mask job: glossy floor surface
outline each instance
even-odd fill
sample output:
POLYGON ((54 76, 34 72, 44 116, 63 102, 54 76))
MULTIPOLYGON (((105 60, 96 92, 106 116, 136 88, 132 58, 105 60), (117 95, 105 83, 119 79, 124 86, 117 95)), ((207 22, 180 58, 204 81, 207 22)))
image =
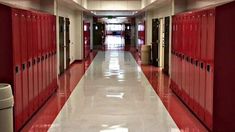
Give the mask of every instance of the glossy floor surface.
POLYGON ((98 54, 74 90, 48 131, 55 132, 70 132, 74 131, 89 132, 154 132, 158 131, 161 132, 180 131, 166 109, 161 100, 157 95, 145 76, 138 64, 129 52, 119 51, 108 51, 104 52, 99 52, 98 54))

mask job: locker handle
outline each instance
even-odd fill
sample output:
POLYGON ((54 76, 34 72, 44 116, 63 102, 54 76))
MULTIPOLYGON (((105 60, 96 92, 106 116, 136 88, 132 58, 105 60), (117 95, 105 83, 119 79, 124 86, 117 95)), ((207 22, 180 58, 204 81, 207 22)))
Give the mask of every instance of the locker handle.
POLYGON ((38 56, 37 61, 37 63, 40 63, 40 58, 38 56))
POLYGON ((198 64, 198 61, 195 61, 195 65, 197 68, 198 64))
POLYGON ((44 60, 44 56, 42 56, 41 59, 42 62, 44 60))
POLYGON ((210 72, 211 70, 211 66, 209 65, 207 65, 207 71, 210 72))
POLYGON ((46 60, 48 57, 48 55, 46 55, 45 58, 46 60))
POLYGON ((205 68, 204 67, 204 64, 202 62, 200 65, 201 69, 205 68))
POLYGON ((17 74, 19 71, 19 67, 17 65, 15 68, 15 73, 17 74))
POLYGON ((33 59, 33 65, 37 64, 36 63, 36 59, 33 59))
POLYGON ((192 57, 191 59, 191 64, 195 63, 194 62, 194 59, 192 57))
POLYGON ((25 70, 26 69, 26 65, 24 64, 22 64, 22 69, 25 70))
POLYGON ((29 69, 31 66, 31 62, 29 60, 27 64, 28 66, 29 69))

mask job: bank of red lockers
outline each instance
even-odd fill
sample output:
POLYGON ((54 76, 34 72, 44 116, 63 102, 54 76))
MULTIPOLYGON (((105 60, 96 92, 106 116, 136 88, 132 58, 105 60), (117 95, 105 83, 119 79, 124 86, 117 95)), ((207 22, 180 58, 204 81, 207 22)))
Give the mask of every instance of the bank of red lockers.
POLYGON ((13 88, 14 99, 15 103, 14 110, 14 123, 15 131, 18 131, 43 104, 48 98, 57 88, 56 54, 56 16, 45 13, 36 11, 32 11, 21 9, 4 5, 0 5, 0 58, 1 62, 0 67, 0 83, 10 83, 13 88))
POLYGON ((234 35, 235 31, 235 2, 225 4, 200 10, 178 14, 173 17, 172 47, 172 66, 171 87, 173 90, 182 100, 195 114, 211 131, 230 131, 235 130, 235 116, 233 116, 235 109, 235 103, 234 99, 235 91, 234 85, 235 79, 233 75, 235 75, 235 43, 234 45, 235 39, 234 35))

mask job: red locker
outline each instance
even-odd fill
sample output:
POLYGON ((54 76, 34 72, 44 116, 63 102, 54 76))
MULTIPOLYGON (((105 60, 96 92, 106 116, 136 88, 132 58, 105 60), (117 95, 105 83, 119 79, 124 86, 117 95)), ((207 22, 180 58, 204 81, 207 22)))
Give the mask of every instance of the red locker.
MULTIPOLYGON (((195 24, 195 30, 190 33, 186 33, 184 27, 183 35, 179 36, 177 33, 173 33, 173 42, 179 39, 183 36, 183 54, 185 50, 187 55, 193 59, 194 59, 194 66, 189 65, 189 70, 186 70, 186 72, 191 74, 186 74, 186 79, 189 79, 189 81, 184 79, 184 73, 182 74, 183 81, 182 85, 184 85, 185 81, 190 83, 186 84, 186 91, 189 90, 189 94, 192 99, 192 103, 187 104, 187 101, 183 100, 192 110, 203 123, 212 131, 235 131, 235 117, 230 115, 234 114, 235 106, 235 102, 231 101, 234 97, 234 78, 231 76, 235 74, 235 65, 234 61, 235 56, 234 51, 235 47, 234 45, 235 39, 234 35, 235 27, 234 25, 235 21, 235 2, 225 4, 216 6, 208 9, 198 10, 194 13, 193 11, 192 15, 195 14, 195 20, 192 21, 193 25, 195 24), (189 45, 187 45, 187 41, 189 41, 189 45), (191 36, 193 37, 188 37, 187 35, 191 36)), ((178 73, 179 69, 175 68, 172 72, 172 82, 178 82, 178 75, 174 78, 174 73, 178 73)), ((185 95, 181 95, 175 91, 175 93, 182 98, 185 98, 185 95)), ((173 17, 176 18, 182 16, 182 13, 173 17)), ((189 16, 191 12, 189 13, 184 13, 184 15, 189 16)), ((187 26, 187 22, 184 21, 183 24, 187 26)), ((177 20, 173 19, 173 23, 176 23, 177 20)), ((184 69, 184 61, 183 63, 182 70, 184 69)))
POLYGON ((213 89, 214 81, 213 83, 214 77, 214 48, 215 28, 215 11, 216 10, 212 9, 208 11, 208 35, 207 42, 207 55, 206 64, 207 62, 206 69, 206 89, 205 106, 205 122, 210 129, 212 129, 212 125, 213 121, 212 122, 213 106, 213 89))
POLYGON ((31 12, 27 12, 26 16, 27 36, 27 63, 28 79, 28 102, 29 112, 29 116, 32 116, 34 110, 33 109, 34 104, 33 100, 34 102, 34 96, 33 98, 34 93, 33 86, 33 69, 32 64, 33 54, 32 49, 33 51, 33 31, 32 14, 31 12))
MULTIPOLYGON (((0 54, 1 52, 0 60, 5 63, 0 65, 0 82, 5 83, 9 83, 12 85, 15 104, 14 107, 14 131, 19 131, 32 116, 34 112, 36 112, 44 102, 43 101, 49 97, 49 94, 42 96, 43 87, 42 86, 44 77, 41 75, 46 75, 41 62, 41 58, 43 49, 45 50, 45 45, 42 46, 42 41, 45 37, 45 33, 43 38, 42 35, 41 28, 45 26, 40 20, 41 14, 38 12, 33 12, 12 7, 0 4, 0 19, 4 21, 0 21, 0 54)), ((54 31, 50 33, 51 28, 47 26, 48 30, 47 35, 56 37, 56 32, 54 31)), ((50 44, 49 43, 50 39, 49 37, 46 43, 50 44)), ((50 47, 47 47, 48 51, 49 51, 50 47)), ((47 14, 43 15, 51 16, 47 14)), ((49 25, 49 20, 47 24, 49 25)), ((56 45, 54 47, 56 50, 56 45)), ((55 27, 55 20, 54 25, 55 27)))
POLYGON ((42 69, 42 94, 41 92, 42 98, 41 97, 43 103, 46 99, 45 100, 46 94, 45 96, 46 92, 45 93, 46 89, 46 69, 45 56, 46 52, 45 54, 46 46, 46 38, 45 40, 46 33, 45 28, 46 30, 45 21, 45 15, 43 14, 40 15, 42 16, 41 19, 42 17, 41 22, 41 37, 42 53, 41 57, 42 69))
POLYGON ((13 63, 14 79, 14 83, 13 85, 14 89, 13 93, 14 95, 14 99, 17 100, 17 103, 15 103, 14 108, 14 122, 15 130, 18 131, 22 124, 22 104, 23 106, 22 97, 22 90, 21 73, 22 73, 20 69, 21 69, 21 54, 20 31, 19 26, 20 28, 20 15, 18 10, 16 9, 12 9, 12 20, 13 46, 13 63))
POLYGON ((27 24, 26 19, 27 15, 26 11, 22 10, 20 12, 21 17, 20 18, 20 23, 21 39, 21 61, 22 65, 21 69, 22 73, 22 86, 23 96, 22 94, 23 100, 23 118, 22 122, 25 123, 27 120, 29 116, 29 101, 28 97, 29 93, 28 84, 28 78, 27 61, 28 61, 27 58, 28 57, 27 50, 27 24))
POLYGON ((194 71, 194 60, 195 59, 191 58, 189 64, 189 105, 192 110, 194 107, 194 102, 193 98, 194 92, 194 76, 195 78, 194 71))
POLYGON ((39 99, 38 97, 39 93, 39 89, 38 84, 39 86, 38 77, 38 66, 37 62, 38 52, 38 39, 37 41, 38 33, 37 21, 37 17, 36 13, 33 13, 32 16, 32 24, 33 32, 32 37, 33 41, 32 45, 33 44, 32 48, 33 52, 33 59, 32 63, 33 69, 33 99, 34 97, 33 113, 36 112, 37 109, 39 104, 38 103, 39 99))
POLYGON ((195 82, 194 85, 194 90, 193 94, 194 93, 193 97, 195 102, 194 109, 195 113, 199 116, 199 100, 200 92, 199 94, 200 84, 200 65, 198 60, 195 61, 194 69, 195 73, 194 71, 195 76, 194 81, 195 82))
POLYGON ((46 76, 45 81, 45 97, 48 97, 49 95, 49 60, 48 56, 49 46, 49 34, 48 29, 49 31, 48 22, 48 17, 49 16, 45 15, 45 20, 44 25, 45 23, 44 27, 45 25, 45 38, 42 39, 45 39, 45 78, 46 76))
POLYGON ((205 63, 201 62, 200 65, 200 69, 199 74, 200 78, 198 79, 200 79, 199 88, 199 118, 202 120, 204 120, 205 113, 204 109, 205 111, 205 99, 206 93, 205 95, 206 89, 206 74, 205 63))
POLYGON ((208 24, 207 17, 208 19, 207 11, 206 9, 206 11, 202 11, 201 24, 201 46, 200 44, 201 58, 200 57, 201 61, 205 62, 207 53, 207 47, 206 49, 207 45, 207 28, 208 24))
POLYGON ((182 54, 179 54, 178 57, 178 66, 179 64, 178 68, 177 72, 178 70, 178 92, 181 96, 182 92, 182 88, 183 90, 182 83, 182 60, 183 62, 182 58, 182 54))
POLYGON ((53 38, 53 49, 54 53, 53 62, 53 70, 54 68, 53 72, 54 70, 53 77, 53 83, 55 86, 53 87, 57 88, 57 56, 56 52, 57 54, 56 49, 57 51, 56 46, 56 19, 57 18, 53 17, 53 35, 54 33, 53 38))
POLYGON ((180 62, 181 68, 181 76, 180 77, 182 80, 181 89, 182 87, 182 99, 185 100, 185 92, 186 82, 184 81, 186 81, 185 77, 186 73, 185 71, 186 71, 185 56, 186 55, 182 55, 181 64, 180 62))
POLYGON ((42 38, 42 34, 41 29, 42 31, 41 25, 41 21, 42 17, 41 14, 37 14, 37 29, 38 29, 37 31, 38 35, 37 33, 38 37, 37 35, 38 49, 38 57, 37 61, 38 71, 38 90, 39 90, 38 92, 39 96, 38 94, 39 98, 39 105, 40 107, 43 103, 42 99, 43 100, 42 92, 43 90, 43 75, 42 71, 43 73, 42 67, 43 69, 42 60, 42 49, 43 51, 42 47, 43 49, 42 45, 42 41, 41 36, 42 38))

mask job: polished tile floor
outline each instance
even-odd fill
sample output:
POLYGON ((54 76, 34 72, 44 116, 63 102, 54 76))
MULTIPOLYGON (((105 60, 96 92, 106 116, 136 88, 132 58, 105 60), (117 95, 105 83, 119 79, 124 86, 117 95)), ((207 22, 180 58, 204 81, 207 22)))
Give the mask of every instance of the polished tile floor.
POLYGON ((179 131, 178 128, 160 99, 157 95, 145 76, 138 64, 129 52, 121 51, 107 51, 105 52, 99 52, 82 78, 76 87, 60 112, 50 127, 49 131, 54 132, 71 132, 75 131, 88 132, 165 132, 172 132, 179 131))

